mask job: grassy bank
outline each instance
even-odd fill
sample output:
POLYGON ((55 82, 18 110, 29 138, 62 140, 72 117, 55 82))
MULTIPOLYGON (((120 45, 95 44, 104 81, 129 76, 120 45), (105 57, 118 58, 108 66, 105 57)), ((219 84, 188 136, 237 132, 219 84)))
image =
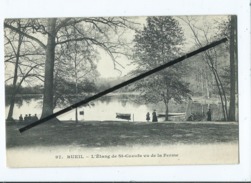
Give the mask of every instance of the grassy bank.
POLYGON ((76 124, 71 122, 52 123, 48 122, 37 126, 20 134, 18 129, 24 126, 24 124, 15 124, 6 126, 7 142, 7 147, 38 146, 70 145, 75 145, 87 147, 100 147, 132 145, 157 145, 161 144, 165 145, 172 144, 203 144, 225 142, 238 142, 238 125, 234 123, 227 123, 199 122, 201 123, 189 122, 184 123, 180 122, 147 123, 139 122, 119 122, 109 121, 105 122, 93 121, 76 124))

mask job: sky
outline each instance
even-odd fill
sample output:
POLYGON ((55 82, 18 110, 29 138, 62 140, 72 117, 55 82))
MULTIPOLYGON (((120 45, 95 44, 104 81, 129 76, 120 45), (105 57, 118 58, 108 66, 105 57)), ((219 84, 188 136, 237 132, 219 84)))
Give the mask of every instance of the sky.
MULTIPOLYGON (((100 77, 107 78, 111 78, 122 77, 126 75, 136 67, 131 64, 129 64, 133 61, 128 59, 124 56, 120 56, 122 57, 116 60, 124 67, 117 65, 117 69, 119 69, 119 71, 115 69, 114 68, 114 64, 112 60, 109 55, 104 52, 101 52, 100 58, 101 58, 98 63, 97 68, 98 72, 100 73, 100 77)), ((146 17, 130 17, 134 19, 133 21, 139 24, 138 27, 142 29, 146 24, 146 17)), ((132 31, 128 31, 125 33, 123 38, 125 38, 127 42, 132 42, 134 38, 135 32, 131 30, 132 31)))
MULTIPOLYGON (((97 69, 100 74, 101 79, 102 78, 113 78, 122 77, 126 75, 136 67, 135 65, 129 64, 133 61, 131 60, 130 60, 124 56, 122 56, 116 60, 124 67, 117 65, 116 66, 117 69, 114 68, 114 63, 110 56, 104 51, 100 50, 99 60, 97 63, 97 69)), ((173 17, 177 20, 178 20, 184 32, 185 41, 184 48, 183 48, 185 53, 186 52, 191 51, 191 48, 195 47, 194 46, 194 41, 192 38, 192 33, 189 27, 179 18, 181 17, 173 17)), ((196 26, 204 28, 211 25, 215 25, 215 20, 219 21, 223 20, 227 18, 227 16, 196 16, 196 26)), ((133 18, 135 22, 140 24, 138 28, 143 28, 146 23, 146 17, 130 17, 133 18)), ((127 42, 131 42, 133 40, 135 33, 134 31, 130 30, 131 31, 127 31, 124 35, 124 38, 126 38, 127 42)), ((14 67, 9 67, 9 65, 5 71, 6 72, 6 76, 13 72, 14 67)), ((216 33, 215 32, 214 29, 211 33, 212 35, 216 33)))
MULTIPOLYGON (((100 74, 100 77, 106 78, 117 77, 122 77, 129 73, 131 70, 135 69, 135 66, 134 66, 129 63, 133 60, 128 60, 128 59, 124 57, 118 60, 119 63, 125 67, 123 68, 120 67, 120 72, 114 69, 113 61, 111 59, 108 55, 102 52, 100 56, 101 58, 98 63, 97 68, 100 74)), ((184 32, 185 41, 183 51, 185 52, 189 52, 195 45, 195 43, 193 39, 193 35, 190 28, 188 26, 185 22, 180 19, 185 17, 176 17, 176 20, 178 20, 180 25, 182 28, 184 32)), ((195 19, 196 17, 196 25, 201 28, 209 27, 213 30, 215 24, 215 20, 219 21, 226 20, 228 16, 194 16, 195 19)), ((146 17, 138 17, 134 20, 136 20, 136 22, 141 23, 142 27, 146 24, 146 17)), ((215 31, 211 31, 213 32, 209 32, 209 36, 213 36, 215 33, 215 31)), ((133 40, 133 36, 127 35, 127 36, 129 40, 133 40)))

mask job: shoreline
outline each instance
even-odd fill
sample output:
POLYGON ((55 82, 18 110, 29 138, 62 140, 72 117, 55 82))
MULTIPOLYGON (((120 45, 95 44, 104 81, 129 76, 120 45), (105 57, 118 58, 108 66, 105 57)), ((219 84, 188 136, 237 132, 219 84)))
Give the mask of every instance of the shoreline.
MULTIPOLYGON (((113 123, 142 123, 149 124, 154 123, 152 124, 165 123, 179 123, 198 124, 232 124, 239 125, 239 122, 237 121, 160 121, 156 122, 138 121, 134 121, 120 120, 122 121, 116 120, 78 120, 78 123, 75 122, 75 120, 58 120, 58 123, 76 124, 89 123, 97 123, 101 122, 102 123, 106 122, 113 123)), ((26 125, 34 122, 19 122, 19 120, 17 120, 13 119, 16 121, 6 121, 6 124, 22 124, 26 125)), ((46 122, 42 123, 45 124, 46 122)))

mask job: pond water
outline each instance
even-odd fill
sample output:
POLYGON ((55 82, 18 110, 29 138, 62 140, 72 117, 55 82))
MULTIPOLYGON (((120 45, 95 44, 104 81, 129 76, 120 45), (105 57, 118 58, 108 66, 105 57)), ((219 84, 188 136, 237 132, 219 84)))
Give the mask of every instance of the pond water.
MULTIPOLYGON (((148 112, 152 113, 155 108, 158 115, 159 114, 165 114, 165 108, 162 103, 154 104, 145 104, 142 102, 135 102, 138 96, 134 95, 117 95, 113 96, 105 96, 93 102, 92 105, 78 108, 78 119, 81 121, 88 121, 93 120, 104 121, 109 120, 128 121, 126 120, 116 118, 116 113, 124 113, 131 114, 131 121, 146 121, 146 113, 148 112), (80 115, 81 111, 84 111, 84 115, 80 115)), ((194 102, 190 102, 189 105, 187 101, 180 104, 171 101, 169 105, 169 113, 188 113, 205 114, 209 106, 213 112, 212 120, 218 120, 222 119, 221 110, 220 104, 210 104, 194 102)), ((25 96, 17 97, 17 101, 15 105, 14 110, 13 118, 18 119, 19 115, 31 114, 32 115, 37 114, 38 118, 41 116, 42 108, 42 96, 31 97, 25 96)), ((72 110, 57 117, 60 120, 75 120, 75 109, 72 110)), ((170 120, 175 121, 182 121, 186 120, 184 115, 179 117, 170 117, 170 120)), ((7 117, 9 109, 9 102, 7 97, 6 99, 5 113, 7 117)), ((56 108, 53 112, 56 112, 68 106, 63 106, 65 107, 56 108)), ((164 121, 164 118, 159 118, 158 121, 164 121)))

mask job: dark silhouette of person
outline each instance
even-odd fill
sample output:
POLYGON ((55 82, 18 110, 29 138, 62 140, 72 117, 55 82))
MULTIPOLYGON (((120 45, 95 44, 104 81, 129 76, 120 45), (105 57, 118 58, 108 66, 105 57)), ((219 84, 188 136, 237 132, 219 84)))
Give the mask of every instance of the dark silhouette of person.
POLYGON ((155 109, 154 112, 152 114, 152 122, 158 122, 156 111, 155 109))
POLYGON ((211 120, 212 113, 210 108, 207 113, 207 121, 211 121, 212 119, 211 120))
POLYGON ((35 114, 33 118, 34 121, 37 121, 38 119, 37 114, 35 114))
POLYGON ((35 115, 30 117, 30 121, 32 121, 33 122, 38 120, 38 118, 36 114, 35 115))
POLYGON ((151 113, 147 112, 146 117, 147 122, 151 121, 150 120, 150 114, 151 113))
POLYGON ((32 117, 30 113, 28 117, 27 116, 28 120, 28 121, 32 121, 32 117))
POLYGON ((22 122, 23 121, 23 117, 21 113, 19 117, 19 122, 22 122))
POLYGON ((27 122, 28 120, 28 115, 26 114, 24 118, 24 121, 27 122))

